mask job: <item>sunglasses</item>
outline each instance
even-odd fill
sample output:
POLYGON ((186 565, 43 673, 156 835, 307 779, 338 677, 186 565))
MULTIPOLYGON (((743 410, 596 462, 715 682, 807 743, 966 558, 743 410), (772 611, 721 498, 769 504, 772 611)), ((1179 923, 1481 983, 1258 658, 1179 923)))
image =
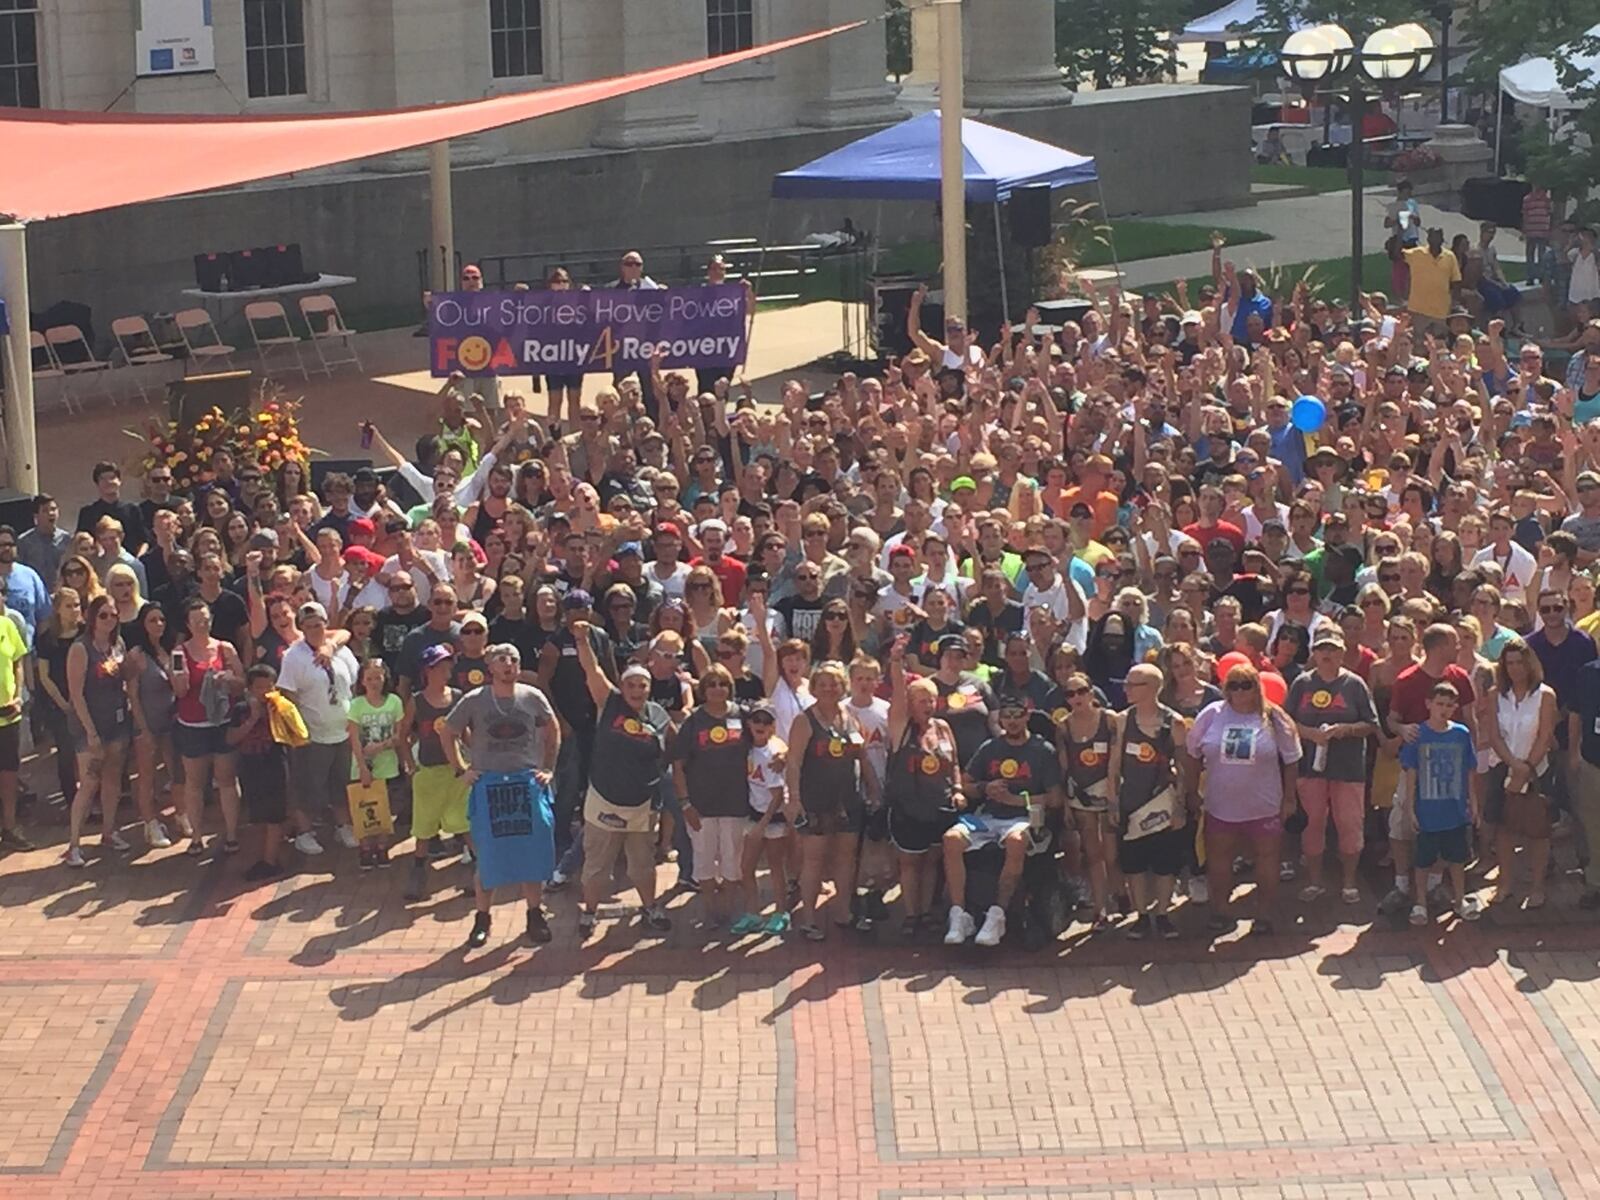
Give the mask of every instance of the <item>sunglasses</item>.
POLYGON ((1558 615, 1563 613, 1567 610, 1564 605, 1541 605, 1539 609, 1540 615, 1558 615))
POLYGON ((848 614, 835 612, 825 613, 823 617, 824 621, 833 622, 840 622, 848 620, 848 614))
POLYGON ((1234 681, 1226 684, 1225 690, 1230 693, 1245 693, 1255 691, 1256 687, 1255 683, 1246 681, 1234 681))
POLYGON ((1310 589, 1302 586, 1298 587, 1291 587, 1285 590, 1286 595, 1310 595, 1310 589))
POLYGON ((1065 696, 1070 700, 1078 697, 1092 694, 1092 689, 1088 687, 1078 687, 1065 690, 1065 696))

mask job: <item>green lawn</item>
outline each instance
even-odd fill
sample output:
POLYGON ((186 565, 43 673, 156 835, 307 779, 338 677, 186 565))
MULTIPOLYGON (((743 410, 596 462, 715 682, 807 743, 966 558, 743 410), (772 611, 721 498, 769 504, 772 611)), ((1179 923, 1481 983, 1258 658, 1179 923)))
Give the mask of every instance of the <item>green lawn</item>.
MULTIPOLYGON (((1349 297, 1350 261, 1347 257, 1289 264, 1279 267, 1271 262, 1255 262, 1241 255, 1240 266, 1249 265, 1263 275, 1270 293, 1288 295, 1297 280, 1310 271, 1309 282, 1314 289, 1320 287, 1322 296, 1329 299, 1349 297)), ((1362 266, 1363 287, 1367 291, 1390 292, 1390 263, 1386 253, 1364 255, 1362 266)), ((1509 281, 1520 282, 1524 277, 1524 266, 1520 261, 1501 260, 1509 281)), ((1188 279, 1188 287, 1191 299, 1197 299, 1200 287, 1212 281, 1208 275, 1188 279)), ((1167 291, 1174 285, 1170 283, 1139 289, 1143 291, 1167 291)))
MULTIPOLYGON (((1213 227, 1128 219, 1109 222, 1118 260, 1125 263, 1209 249, 1213 227)), ((937 242, 917 241, 889 247, 881 255, 879 269, 884 273, 904 273, 928 278, 938 273, 941 250, 937 242)), ((841 259, 824 259, 815 275, 809 277, 801 290, 803 301, 854 298, 844 294, 851 289, 841 259)), ((1081 266, 1090 267, 1110 266, 1113 262, 1112 246, 1093 241, 1085 250, 1081 266)), ((1226 228, 1220 230, 1231 247, 1266 241, 1270 236, 1257 230, 1226 228)), ((777 279, 772 290, 790 290, 777 279)))
MULTIPOLYGON (((1251 181, 1258 184, 1287 185, 1310 188, 1318 193, 1348 190, 1350 185, 1346 170, 1338 167, 1309 167, 1293 165, 1256 164, 1251 167, 1251 181)), ((1375 169, 1369 165, 1363 171, 1365 186, 1382 186, 1388 182, 1390 172, 1375 169)))

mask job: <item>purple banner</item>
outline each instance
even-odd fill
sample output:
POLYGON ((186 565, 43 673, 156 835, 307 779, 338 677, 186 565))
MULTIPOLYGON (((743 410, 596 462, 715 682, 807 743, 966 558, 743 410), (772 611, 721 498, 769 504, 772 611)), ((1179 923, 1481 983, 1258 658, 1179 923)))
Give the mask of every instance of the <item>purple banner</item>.
POLYGON ((744 286, 723 284, 651 290, 610 288, 586 291, 468 292, 435 293, 430 312, 431 374, 443 378, 457 369, 470 376, 507 375, 567 375, 646 371, 658 347, 665 367, 732 367, 744 363, 747 350, 747 295, 744 286))

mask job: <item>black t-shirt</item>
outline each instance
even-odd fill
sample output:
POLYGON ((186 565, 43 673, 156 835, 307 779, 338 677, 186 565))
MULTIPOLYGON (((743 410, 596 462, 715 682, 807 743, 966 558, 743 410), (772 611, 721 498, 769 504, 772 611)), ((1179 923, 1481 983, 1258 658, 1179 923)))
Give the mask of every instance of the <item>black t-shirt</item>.
POLYGON ((420 656, 424 650, 433 645, 445 644, 454 646, 458 643, 460 627, 454 620, 446 630, 435 629, 425 621, 406 635, 399 654, 397 674, 400 678, 409 680, 414 689, 421 683, 420 656))
POLYGON ((912 626, 908 648, 908 652, 915 655, 925 666, 931 669, 937 667, 940 655, 938 648, 939 641, 946 636, 963 634, 966 627, 961 621, 952 619, 947 621, 945 625, 936 630, 925 620, 919 621, 912 626))
POLYGON ((966 618, 967 626, 984 630, 985 638, 983 661, 998 668, 1003 662, 1004 643, 1009 636, 1022 631, 1024 620, 1024 609, 1019 601, 1007 599, 999 614, 994 614, 986 601, 981 600, 972 607, 966 618))
MULTIPOLYGON (((235 592, 222 588, 216 598, 208 601, 212 617, 212 636, 230 642, 235 649, 242 652, 244 642, 249 636, 249 623, 248 610, 244 599, 235 592)), ((195 595, 201 594, 196 588, 195 595)))
POLYGON ((668 715, 659 705, 647 700, 640 711, 631 710, 617 693, 612 693, 595 724, 595 746, 590 775, 591 787, 610 804, 622 807, 659 806, 660 780, 669 727, 668 715))
POLYGON ((995 699, 989 687, 977 675, 963 672, 953 686, 936 676, 931 676, 938 692, 937 715, 946 720, 956 738, 959 758, 963 761, 969 759, 989 736, 988 715, 995 710, 995 699))
POLYGON ((392 675, 398 677, 400 670, 405 641, 410 632, 428 621, 429 615, 427 608, 420 605, 403 614, 391 609, 380 610, 375 620, 372 638, 372 644, 392 675))
POLYGON ((987 812, 995 816, 1014 817, 1025 816, 1027 811, 1023 793, 1035 798, 1058 786, 1060 782, 1059 764, 1056 752, 1050 743, 1030 734, 1022 744, 1016 745, 1001 737, 987 739, 968 762, 964 772, 982 787, 994 781, 1004 782, 1015 803, 1006 804, 984 799, 981 806, 987 812))
POLYGON ((1022 682, 1015 681, 1007 671, 1002 670, 993 676, 991 685, 998 703, 1009 697, 1020 697, 1028 708, 1030 733, 1050 741, 1054 741, 1056 726, 1052 703, 1057 688, 1042 672, 1031 670, 1022 682))
POLYGON ((131 553, 136 553, 149 542, 148 531, 143 514, 137 503, 126 501, 110 503, 98 499, 80 509, 76 529, 80 532, 94 533, 96 524, 105 516, 112 516, 120 522, 123 528, 123 546, 131 553))
POLYGON ((1238 600, 1241 607, 1241 623, 1258 623, 1266 612, 1278 605, 1277 589, 1269 578, 1252 574, 1236 575, 1227 588, 1219 589, 1213 588, 1211 599, 1213 603, 1223 596, 1230 596, 1238 600))
POLYGON ((806 600, 796 593, 778 601, 772 606, 783 618, 787 636, 810 642, 820 621, 821 612, 826 602, 820 595, 816 600, 806 600))
MULTIPOLYGON (((578 654, 575 638, 569 630, 564 628, 550 635, 548 641, 556 647, 558 658, 548 691, 552 706, 580 737, 593 728, 596 717, 596 710, 578 654)), ((605 633, 591 625, 589 633, 596 658, 603 672, 615 683, 617 675, 613 645, 605 633)))
POLYGON ((487 641, 488 645, 510 644, 516 647, 521 657, 524 669, 531 671, 536 669, 538 653, 544 639, 535 637, 536 626, 532 619, 526 615, 518 619, 512 619, 502 614, 490 620, 487 641))
POLYGON ((482 686, 490 679, 487 662, 481 658, 470 658, 459 654, 453 659, 450 681, 450 685, 464 693, 482 686))
POLYGON ((688 797, 700 815, 708 817, 742 817, 748 812, 748 745, 744 737, 744 720, 740 710, 731 707, 724 717, 715 717, 705 707, 698 707, 686 717, 678 732, 673 748, 673 760, 683 763, 688 785, 688 797))

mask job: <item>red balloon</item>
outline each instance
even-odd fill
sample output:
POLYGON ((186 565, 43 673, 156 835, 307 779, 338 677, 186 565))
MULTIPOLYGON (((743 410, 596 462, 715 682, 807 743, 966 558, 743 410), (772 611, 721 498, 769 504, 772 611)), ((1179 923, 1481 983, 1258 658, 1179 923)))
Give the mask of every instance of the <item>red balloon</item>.
POLYGON ((1236 666, 1248 666, 1253 665, 1250 657, 1243 652, 1233 651, 1219 658, 1216 665, 1217 679, 1219 683, 1224 682, 1230 670, 1236 666))
POLYGON ((1287 693, 1287 684, 1281 675, 1275 672, 1263 672, 1260 677, 1262 692, 1266 699, 1277 705, 1282 705, 1286 699, 1287 693))

